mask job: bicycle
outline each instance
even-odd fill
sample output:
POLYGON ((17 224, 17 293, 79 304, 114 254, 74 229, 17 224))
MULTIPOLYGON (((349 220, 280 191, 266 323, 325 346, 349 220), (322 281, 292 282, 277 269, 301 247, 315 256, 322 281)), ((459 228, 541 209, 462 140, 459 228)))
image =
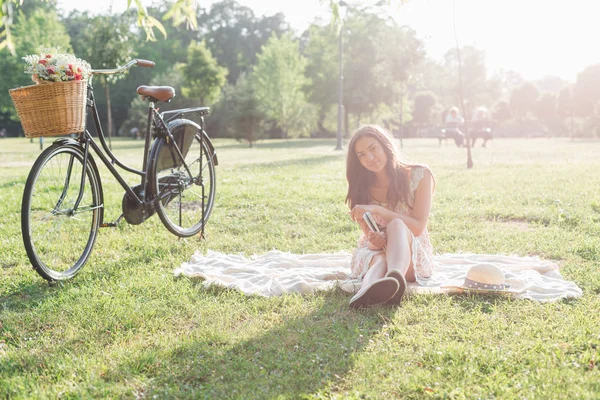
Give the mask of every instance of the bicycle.
POLYGON ((22 204, 22 234, 27 255, 34 269, 48 281, 66 280, 76 275, 89 259, 100 228, 116 227, 123 218, 130 224, 141 224, 156 212, 165 227, 172 233, 180 237, 189 237, 200 233, 202 237, 213 207, 216 187, 215 168, 218 162, 214 147, 204 128, 204 116, 209 113, 209 106, 171 110, 159 113, 155 104, 170 101, 175 95, 174 88, 167 86, 139 86, 136 93, 149 102, 148 119, 145 136, 143 166, 141 170, 130 167, 118 160, 106 143, 95 102, 92 83, 93 76, 123 73, 133 66, 154 67, 153 61, 136 59, 119 68, 93 70, 88 82, 87 112, 92 114, 95 128, 102 150, 88 130, 88 126, 74 138, 60 138, 40 154, 30 172, 25 185, 22 204), (104 193, 98 167, 90 149, 94 152, 124 189, 121 215, 113 222, 104 222, 104 193), (142 177, 139 185, 129 186, 114 165, 142 177), (198 124, 185 116, 199 116, 198 124))

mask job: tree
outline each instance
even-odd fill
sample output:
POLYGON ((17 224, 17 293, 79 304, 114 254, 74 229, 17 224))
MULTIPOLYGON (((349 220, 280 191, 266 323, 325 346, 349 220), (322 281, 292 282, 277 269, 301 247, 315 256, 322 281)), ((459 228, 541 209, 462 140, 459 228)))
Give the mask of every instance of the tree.
POLYGON ((569 85, 561 89, 558 95, 557 100, 557 113, 559 117, 565 121, 566 126, 567 134, 573 138, 575 131, 573 103, 572 89, 569 85))
POLYGON ((533 82, 538 89, 542 92, 548 92, 553 94, 557 94, 560 90, 568 84, 568 82, 561 78, 557 76, 546 76, 533 82))
MULTIPOLYGON (((181 70, 183 64, 175 64, 165 72, 158 74, 148 82, 150 86, 161 86, 166 82, 175 89, 176 96, 169 102, 169 109, 185 108, 197 106, 196 102, 183 96, 176 95, 181 93, 185 80, 181 70)), ((138 128, 140 132, 145 132, 148 116, 148 101, 142 100, 139 96, 135 96, 129 107, 127 117, 123 124, 124 131, 129 133, 133 127, 138 128)))
MULTIPOLYGON (((430 92, 435 94, 437 107, 431 112, 441 112, 440 108, 447 108, 454 105, 454 97, 450 95, 455 84, 449 81, 447 72, 440 63, 430 58, 426 57, 416 66, 414 73, 409 76, 406 85, 407 96, 414 102, 414 98, 417 94, 425 92, 430 92)), ((444 120, 441 113, 439 116, 444 120)))
POLYGON ((498 85, 499 89, 499 96, 501 100, 508 100, 512 92, 516 89, 522 86, 526 81, 520 73, 510 70, 501 70, 492 77, 492 80, 496 81, 498 85))
MULTIPOLYGON (((98 16, 92 19, 90 24, 90 28, 84 32, 86 44, 84 58, 91 64, 93 68, 115 68, 127 62, 135 56, 134 45, 135 36, 130 30, 130 21, 125 13, 121 16, 98 16)), ((116 74, 112 75, 101 75, 101 81, 104 87, 107 107, 107 118, 109 145, 111 144, 111 140, 113 129, 110 88, 110 84, 124 77, 124 74, 116 74)))
POLYGON ((345 126, 348 127, 348 118, 352 113, 360 123, 362 115, 371 113, 377 105, 391 99, 390 87, 385 83, 387 87, 380 85, 381 81, 375 71, 378 57, 378 39, 382 22, 377 16, 360 14, 353 10, 349 10, 343 34, 347 37, 345 48, 344 60, 351 60, 343 65, 344 87, 343 99, 346 119, 345 126))
POLYGON ((465 46, 460 48, 461 62, 461 79, 459 80, 458 74, 459 68, 458 61, 458 57, 456 49, 452 49, 447 52, 444 57, 444 70, 448 73, 447 78, 452 84, 451 95, 453 99, 453 104, 460 105, 462 92, 462 100, 465 104, 465 118, 469 119, 472 117, 468 113, 472 109, 482 105, 487 106, 491 104, 499 97, 500 87, 498 80, 488 80, 485 59, 485 52, 472 46, 465 46))
POLYGON ((303 89, 309 82, 304 73, 307 62, 305 58, 300 55, 298 42, 294 41, 291 35, 287 34, 280 37, 273 35, 263 47, 261 53, 257 56, 258 60, 252 75, 253 86, 261 109, 267 118, 274 120, 282 128, 284 138, 290 136, 294 137, 307 134, 314 122, 314 107, 307 102, 303 89))
MULTIPOLYGON (((11 22, 14 13, 14 9, 20 5, 25 6, 35 0, 27 0, 26 4, 23 0, 0 0, 0 51, 7 48, 14 56, 15 52, 13 37, 11 31, 11 22)), ((165 14, 163 19, 171 19, 177 25, 185 23, 188 28, 196 28, 195 0, 177 0, 172 3, 170 8, 165 14)), ((154 29, 159 30, 166 39, 167 34, 161 22, 151 16, 141 2, 141 0, 134 0, 137 10, 137 23, 146 33, 147 40, 154 41, 156 40, 154 29)), ((56 4, 56 0, 45 1, 55 9, 56 4)), ((127 2, 128 8, 131 4, 132 0, 122 0, 127 2)))
POLYGON ((537 99, 534 110, 535 114, 538 118, 549 130, 554 131, 558 130, 559 120, 556 108, 557 99, 555 94, 550 93, 544 93, 537 99))
POLYGON ((566 118, 572 115, 573 100, 570 85, 562 88, 559 92, 557 99, 557 112, 560 117, 566 118))
POLYGON ((302 54, 307 58, 307 63, 305 74, 309 79, 309 83, 306 89, 308 94, 308 98, 311 103, 316 105, 318 109, 318 125, 320 133, 328 130, 323 126, 326 115, 337 100, 338 72, 338 45, 335 36, 335 31, 330 27, 321 27, 313 24, 305 33, 303 37, 307 41, 302 54))
POLYGON ((415 68, 425 57, 424 43, 416 37, 416 31, 405 26, 401 27, 389 20, 388 23, 383 25, 378 40, 379 45, 378 52, 378 58, 375 71, 380 81, 380 85, 389 87, 392 102, 398 102, 402 84, 408 80, 415 68))
POLYGON ((508 102, 504 101, 500 101, 495 105, 493 115, 493 119, 501 123, 503 123, 507 121, 511 118, 511 114, 510 109, 508 102))
POLYGON ((522 86, 514 90, 511 94, 509 103, 512 114, 522 119, 526 117, 529 112, 533 112, 539 93, 537 88, 530 82, 525 82, 522 86))
POLYGON ((418 124, 429 124, 430 122, 431 112, 436 103, 436 100, 434 96, 431 92, 424 92, 416 95, 414 99, 413 121, 418 124))
MULTIPOLYGON (((71 51, 69 36, 63 25, 59 22, 56 12, 43 8, 25 8, 16 17, 14 25, 15 40, 14 41, 16 57, 12 57, 5 54, 0 58, 0 70, 4 72, 0 84, 0 91, 7 94, 9 89, 33 84, 30 76, 23 73, 24 64, 21 58, 26 55, 38 53, 41 47, 48 47, 57 46, 66 51, 71 51)), ((4 126, 14 126, 15 131, 18 126, 13 121, 19 121, 9 96, 1 96, 0 101, 0 124, 4 126)))
POLYGON ((206 105, 211 103, 215 100, 226 81, 227 70, 217 64, 217 62, 212 56, 204 41, 200 42, 193 42, 189 45, 187 53, 187 63, 182 66, 181 70, 186 79, 186 84, 182 89, 184 97, 193 98, 198 98, 201 105, 206 105))
POLYGON ((229 128, 232 132, 232 136, 239 140, 246 140, 251 148, 254 142, 263 138, 266 136, 262 127, 262 123, 264 119, 264 115, 259 106, 259 102, 256 98, 251 80, 247 79, 245 75, 241 75, 238 80, 235 86, 231 87, 231 91, 227 96, 230 109, 230 124, 229 128))
POLYGON ((596 64, 586 68, 580 73, 578 75, 574 86, 573 97, 579 116, 594 116, 599 114, 600 110, 598 110, 600 99, 600 64, 596 64))
POLYGON ((229 72, 227 79, 230 84, 235 85, 240 74, 249 72, 256 61, 256 56, 260 51, 262 47, 273 34, 279 36, 291 30, 285 20, 284 14, 279 13, 268 17, 256 18, 253 11, 249 7, 240 5, 234 0, 224 0, 211 5, 210 11, 201 13, 199 17, 200 37, 205 40, 207 46, 220 65, 226 67, 229 72))
POLYGON ((344 105, 346 112, 346 117, 351 114, 355 116, 359 124, 363 115, 371 114, 382 105, 392 106, 399 103, 403 95, 403 86, 407 81, 415 65, 421 61, 424 55, 422 43, 416 37, 416 33, 411 29, 400 27, 392 20, 384 19, 375 14, 370 14, 357 9, 349 9, 349 16, 346 20, 344 34, 347 39, 345 47, 344 60, 351 60, 344 63, 344 105))

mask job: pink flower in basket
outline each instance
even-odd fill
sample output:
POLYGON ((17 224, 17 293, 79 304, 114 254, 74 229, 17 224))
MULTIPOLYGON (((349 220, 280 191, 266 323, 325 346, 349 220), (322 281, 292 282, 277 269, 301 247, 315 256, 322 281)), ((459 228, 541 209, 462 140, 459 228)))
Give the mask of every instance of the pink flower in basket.
POLYGON ((27 64, 25 68, 25 73, 31 73, 33 81, 37 83, 54 82, 60 82, 87 79, 91 73, 91 66, 85 61, 74 56, 76 55, 63 52, 58 48, 44 48, 37 54, 25 56, 23 58, 27 64))

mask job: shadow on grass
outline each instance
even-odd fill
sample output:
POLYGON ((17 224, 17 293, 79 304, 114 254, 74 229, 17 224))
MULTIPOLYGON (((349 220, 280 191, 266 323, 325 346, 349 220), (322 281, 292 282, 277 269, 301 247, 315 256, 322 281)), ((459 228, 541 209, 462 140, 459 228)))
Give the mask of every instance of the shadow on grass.
MULTIPOLYGON (((26 281, 22 281, 10 285, 10 289, 3 290, 4 294, 0 295, 0 304, 8 306, 23 306, 28 307, 27 302, 36 302, 53 294, 56 286, 63 285, 62 283, 54 283, 50 284, 41 277, 33 282, 26 281)), ((33 270, 30 272, 38 277, 38 275, 33 270)))
MULTIPOLYGON (((318 393, 322 394, 335 393, 354 364, 354 354, 362 352, 372 336, 380 331, 391 310, 378 308, 357 312, 347 308, 348 295, 339 291, 323 292, 304 298, 285 296, 268 300, 256 297, 245 298, 242 307, 254 316, 251 320, 258 322, 263 308, 266 319, 281 316, 281 323, 249 338, 243 334, 244 320, 235 328, 212 330, 206 328, 202 318, 188 321, 188 326, 181 326, 181 336, 175 339, 155 342, 151 345, 143 343, 112 353, 109 346, 115 339, 106 327, 92 336, 71 337, 62 349, 35 355, 22 354, 13 358, 8 356, 0 367, 0 374, 9 381, 29 374, 51 376, 60 373, 65 351, 70 354, 81 352, 81 343, 93 343, 117 358, 109 371, 87 377, 90 386, 73 388, 75 397, 87 393, 84 397, 108 396, 130 390, 149 398, 210 398, 219 399, 242 398, 300 398, 318 393), (291 307, 315 307, 300 317, 284 317, 291 301, 291 307), (130 382, 139 382, 134 390, 130 382)), ((207 290, 215 302, 228 301, 232 295, 219 288, 207 290)), ((222 315, 218 326, 230 326, 232 315, 222 315)), ((51 294, 52 290, 38 291, 37 295, 51 294)), ((29 307, 34 306, 35 300, 27 300, 29 307)), ((77 370, 76 366, 68 366, 68 370, 77 370)), ((18 292, 27 292, 24 287, 18 292)), ((78 374, 86 375, 82 369, 78 374)))
MULTIPOLYGON (((492 314, 497 312, 496 308, 499 304, 509 302, 530 302, 537 303, 535 300, 523 299, 514 298, 509 294, 477 293, 479 294, 461 293, 456 293, 451 295, 452 301, 457 304, 460 308, 466 312, 474 312, 478 311, 484 314, 492 314)), ((563 298, 556 303, 567 304, 578 304, 580 299, 574 298, 563 298)))
MULTIPOLYGON (((375 308, 358 312, 350 310, 347 305, 347 295, 337 291, 314 295, 322 298, 320 307, 302 316, 286 319, 278 326, 244 341, 233 341, 229 332, 205 332, 198 337, 182 341, 158 356, 155 349, 142 349, 118 369, 124 372, 140 368, 152 382, 144 391, 149 396, 187 398, 300 398, 314 394, 335 392, 337 384, 341 382, 354 365, 354 354, 363 351, 371 336, 376 335, 384 324, 385 314, 393 312, 387 309, 375 308), (153 370, 158 361, 160 369, 153 370)), ((250 307, 265 300, 249 298, 250 307)), ((285 303, 285 298, 280 298, 273 301, 285 303)))

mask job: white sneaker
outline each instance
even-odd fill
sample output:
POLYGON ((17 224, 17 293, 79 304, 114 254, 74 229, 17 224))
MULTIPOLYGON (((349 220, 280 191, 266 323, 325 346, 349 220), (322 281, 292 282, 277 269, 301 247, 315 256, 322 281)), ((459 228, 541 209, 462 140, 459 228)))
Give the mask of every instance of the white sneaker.
POLYGON ((356 309, 383 303, 389 300, 395 295, 399 288, 398 282, 396 279, 389 277, 384 277, 359 290, 350 300, 350 307, 356 309))
POLYGON ((390 277, 395 279, 398 281, 399 287, 397 291, 394 296, 385 302, 384 306, 392 306, 400 304, 400 303, 405 292, 407 287, 407 283, 405 278, 403 274, 398 270, 390 270, 386 273, 386 277, 390 277))

